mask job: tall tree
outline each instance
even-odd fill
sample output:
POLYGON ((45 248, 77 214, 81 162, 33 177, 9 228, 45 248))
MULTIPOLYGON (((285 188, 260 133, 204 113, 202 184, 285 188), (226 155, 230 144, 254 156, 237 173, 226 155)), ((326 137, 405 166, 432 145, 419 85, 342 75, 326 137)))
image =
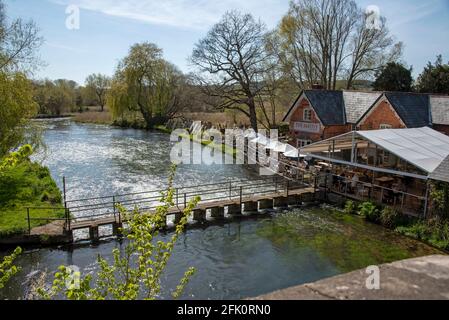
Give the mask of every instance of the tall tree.
POLYGON ((142 114, 148 128, 152 128, 156 125, 163 124, 168 120, 174 117, 183 107, 185 102, 182 98, 183 87, 185 86, 186 80, 183 74, 173 65, 164 60, 162 54, 162 50, 152 43, 145 42, 131 47, 129 54, 120 62, 111 86, 109 97, 109 104, 112 109, 114 115, 118 116, 126 110, 137 110, 142 114))
POLYGON ((426 66, 423 71, 418 78, 417 83, 417 89, 419 92, 428 93, 449 94, 449 63, 445 64, 443 63, 443 59, 440 54, 433 65, 430 61, 426 66))
POLYGON ((8 74, 0 72, 0 155, 0 159, 4 157, 8 152, 17 147, 23 142, 27 120, 36 113, 36 105, 33 100, 31 82, 21 73, 8 74))
POLYGON ((388 31, 384 18, 380 18, 375 28, 367 27, 367 21, 368 15, 360 9, 353 0, 297 0, 291 2, 289 12, 282 20, 277 31, 278 44, 275 48, 278 56, 284 67, 284 71, 292 76, 300 88, 310 88, 313 84, 318 83, 327 89, 337 89, 337 80, 346 80, 347 88, 351 88, 355 80, 363 76, 371 76, 381 66, 398 58, 401 52, 402 44, 395 44, 388 31))
POLYGON ((227 109, 240 111, 249 118, 252 128, 257 130, 258 126, 256 107, 256 97, 263 89, 262 74, 267 71, 264 62, 268 59, 264 41, 265 27, 260 21, 256 21, 250 14, 242 14, 236 11, 226 13, 218 23, 212 27, 207 36, 196 44, 190 60, 198 70, 198 79, 207 96, 211 98, 210 103, 219 110, 227 109))
POLYGON ((375 81, 373 85, 374 90, 381 91, 397 91, 408 92, 412 91, 413 78, 412 77, 412 68, 406 69, 401 63, 397 63, 391 62, 382 68, 378 73, 375 81))
POLYGON ((42 41, 35 24, 31 21, 26 23, 19 19, 11 21, 7 19, 6 9, 4 3, 0 0, 0 160, 10 151, 23 143, 25 135, 25 127, 28 123, 28 119, 34 115, 36 111, 36 105, 33 100, 31 84, 26 75, 36 63, 36 52, 42 41))
POLYGON ((36 55, 37 51, 43 42, 43 40, 39 33, 39 29, 33 21, 24 21, 20 18, 10 21, 8 21, 6 13, 6 8, 2 0, 0 0, 0 71, 17 71, 28 72, 34 69, 39 64, 39 60, 36 55))
POLYGON ((104 106, 106 105, 106 101, 107 91, 110 87, 111 83, 111 80, 108 76, 100 74, 92 74, 87 77, 86 82, 86 88, 92 92, 96 97, 97 103, 100 105, 102 113, 104 110, 104 106))

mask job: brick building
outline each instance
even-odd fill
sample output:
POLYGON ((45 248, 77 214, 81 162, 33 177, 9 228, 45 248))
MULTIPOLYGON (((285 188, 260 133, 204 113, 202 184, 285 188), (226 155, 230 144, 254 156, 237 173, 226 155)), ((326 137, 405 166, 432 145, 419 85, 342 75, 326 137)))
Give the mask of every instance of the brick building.
POLYGON ((285 123, 289 121, 291 142, 300 146, 304 146, 314 142, 329 138, 355 130, 367 130, 407 128, 432 127, 436 130, 449 135, 449 96, 440 96, 425 94, 390 92, 369 92, 347 91, 313 90, 304 90, 290 109, 284 119, 285 123))

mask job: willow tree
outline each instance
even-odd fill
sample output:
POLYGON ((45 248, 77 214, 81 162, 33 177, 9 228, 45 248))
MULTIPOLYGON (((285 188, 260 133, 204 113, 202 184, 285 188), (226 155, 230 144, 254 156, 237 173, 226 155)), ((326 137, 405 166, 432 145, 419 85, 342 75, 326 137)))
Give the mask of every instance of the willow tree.
POLYGON ((145 42, 133 45, 130 50, 128 56, 123 59, 119 64, 110 89, 108 101, 113 113, 117 117, 127 110, 132 111, 138 110, 146 122, 147 128, 151 128, 157 125, 166 123, 170 119, 174 117, 183 107, 183 103, 181 95, 185 81, 183 74, 173 65, 163 59, 162 50, 152 43, 145 42))

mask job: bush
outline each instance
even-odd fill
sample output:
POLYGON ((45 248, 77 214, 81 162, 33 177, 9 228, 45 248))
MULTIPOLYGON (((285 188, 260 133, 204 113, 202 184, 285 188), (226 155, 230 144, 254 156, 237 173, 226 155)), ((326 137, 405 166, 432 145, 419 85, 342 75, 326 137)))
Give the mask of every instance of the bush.
POLYGON ((364 217, 369 221, 374 222, 379 222, 380 218, 380 212, 376 205, 371 202, 363 202, 359 207, 359 215, 363 216, 364 217))
POLYGON ((353 201, 349 200, 347 201, 346 201, 344 209, 344 213, 346 214, 350 214, 350 215, 354 214, 355 210, 355 203, 353 201))
POLYGON ((390 228, 394 228, 399 225, 403 221, 402 214, 396 210, 390 207, 385 207, 382 211, 380 215, 380 221, 383 226, 390 228))

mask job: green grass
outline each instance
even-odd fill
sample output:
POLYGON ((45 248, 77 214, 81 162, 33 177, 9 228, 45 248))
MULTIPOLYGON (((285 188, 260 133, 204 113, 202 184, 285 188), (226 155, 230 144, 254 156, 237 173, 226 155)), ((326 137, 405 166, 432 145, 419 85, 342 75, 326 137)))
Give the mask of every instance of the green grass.
MULTIPOLYGON (((26 161, 11 169, 5 170, 0 177, 0 237, 5 237, 20 234, 28 231, 27 212, 27 207, 45 207, 49 209, 41 210, 31 209, 30 214, 31 218, 60 218, 64 216, 64 210, 61 210, 62 204, 62 198, 61 193, 51 176, 48 168, 43 167, 39 164, 26 161)), ((32 221, 31 228, 46 224, 50 221, 32 221)))

